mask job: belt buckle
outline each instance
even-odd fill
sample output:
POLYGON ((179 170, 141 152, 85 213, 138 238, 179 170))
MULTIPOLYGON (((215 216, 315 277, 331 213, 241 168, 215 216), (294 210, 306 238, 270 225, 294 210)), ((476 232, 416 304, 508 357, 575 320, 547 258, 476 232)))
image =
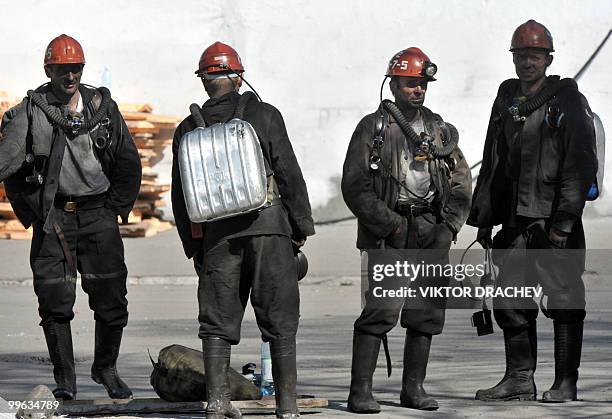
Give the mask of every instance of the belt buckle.
POLYGON ((77 209, 77 203, 73 201, 66 201, 63 208, 64 211, 70 213, 76 213, 77 209))

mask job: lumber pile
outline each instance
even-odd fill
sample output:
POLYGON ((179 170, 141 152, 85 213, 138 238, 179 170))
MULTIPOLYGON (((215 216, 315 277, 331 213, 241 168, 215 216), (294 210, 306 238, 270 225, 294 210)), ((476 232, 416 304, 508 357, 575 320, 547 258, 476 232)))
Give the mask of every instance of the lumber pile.
POLYGON ((0 91, 0 120, 5 112, 12 107, 16 105, 20 102, 20 99, 12 98, 8 96, 7 92, 3 91, 0 91))
MULTIPOLYGON (((123 237, 150 237, 173 226, 168 222, 162 221, 163 214, 160 208, 165 207, 166 203, 162 196, 170 190, 170 184, 159 184, 158 173, 153 170, 154 166, 162 160, 167 149, 171 145, 173 133, 179 119, 175 117, 154 114, 152 106, 148 104, 127 103, 118 105, 138 149, 143 169, 143 174, 140 193, 128 220, 129 224, 120 226, 120 230, 123 237)), ((31 229, 25 230, 16 218, 9 203, 4 190, 4 185, 0 183, 0 239, 30 239, 32 234, 31 229)), ((0 91, 0 119, 6 110, 17 104, 19 100, 11 100, 5 92, 0 91)))
POLYGON ((171 224, 161 220, 163 214, 160 208, 167 205, 161 196, 170 190, 170 185, 158 183, 158 174, 152 168, 163 159, 164 153, 171 144, 174 131, 179 119, 175 117, 153 114, 151 105, 127 103, 118 105, 120 110, 133 137, 139 152, 143 169, 143 174, 140 192, 130 217, 129 224, 119 226, 123 237, 148 237, 171 228, 171 224))

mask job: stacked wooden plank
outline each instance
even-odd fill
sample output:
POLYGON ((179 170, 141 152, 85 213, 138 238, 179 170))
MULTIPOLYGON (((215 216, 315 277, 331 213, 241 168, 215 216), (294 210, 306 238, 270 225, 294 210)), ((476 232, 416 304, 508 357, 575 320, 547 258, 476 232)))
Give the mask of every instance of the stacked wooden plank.
MULTIPOLYGON (((143 169, 141 189, 133 210, 129 217, 129 224, 119 226, 123 237, 148 237, 168 229, 172 226, 169 222, 162 221, 163 214, 160 208, 166 207, 166 203, 162 196, 170 190, 170 185, 158 183, 159 176, 152 168, 163 159, 165 150, 172 144, 172 136, 179 119, 174 117, 153 114, 151 105, 145 104, 121 104, 119 108, 134 139, 140 155, 143 169)), ((0 239, 26 239, 31 238, 31 229, 26 231, 16 218, 6 197, 3 184, 0 184, 0 239)), ((6 93, 0 91, 0 119, 5 111, 16 104, 16 101, 8 99, 6 93)))
POLYGON ((9 109, 19 103, 20 99, 10 98, 7 93, 8 92, 2 91, 0 91, 0 119, 1 119, 5 111, 9 109))
POLYGON ((172 136, 179 119, 174 117, 153 114, 151 105, 145 104, 120 104, 119 108, 138 149, 143 169, 143 174, 140 192, 130 217, 129 224, 120 226, 121 232, 124 237, 148 237, 171 228, 171 224, 161 220, 163 215, 160 208, 165 207, 166 203, 161 196, 170 190, 170 184, 162 184, 158 182, 158 174, 152 168, 163 159, 164 153, 172 143, 172 136))

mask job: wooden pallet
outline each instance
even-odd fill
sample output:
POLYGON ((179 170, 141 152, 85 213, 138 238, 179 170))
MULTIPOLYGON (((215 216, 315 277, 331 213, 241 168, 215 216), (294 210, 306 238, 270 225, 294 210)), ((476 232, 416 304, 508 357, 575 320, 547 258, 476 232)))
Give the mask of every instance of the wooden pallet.
MULTIPOLYGON (((206 402, 170 402, 157 398, 142 398, 138 399, 110 399, 65 401, 58 414, 74 416, 106 415, 135 414, 170 413, 184 413, 203 412, 206 407, 206 402)), ((233 405, 241 410, 242 414, 274 414, 275 407, 275 400, 273 398, 261 400, 231 401, 233 405)), ((317 413, 328 406, 328 400, 311 396, 301 396, 297 401, 298 407, 302 413, 317 413)))

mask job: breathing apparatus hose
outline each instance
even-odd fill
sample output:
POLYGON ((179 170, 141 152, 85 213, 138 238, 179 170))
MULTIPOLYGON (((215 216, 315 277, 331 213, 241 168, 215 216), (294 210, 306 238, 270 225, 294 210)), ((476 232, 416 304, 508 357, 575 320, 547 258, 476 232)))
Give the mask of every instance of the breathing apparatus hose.
POLYGON ((191 115, 193 118, 195 122, 198 127, 206 127, 206 124, 204 119, 201 113, 199 104, 193 103, 192 103, 189 108, 191 115))
MULTIPOLYGON (((382 107, 391 114, 398 123, 403 133, 417 146, 419 146, 423 140, 414 130, 407 119, 395 103, 385 98, 382 102, 382 107)), ((458 132, 456 128, 450 124, 445 123, 449 133, 449 140, 443 147, 438 149, 434 145, 431 153, 434 158, 441 159, 449 156, 456 147, 458 143, 458 132)))
MULTIPOLYGON (((49 118, 60 127, 65 130, 73 130, 74 128, 73 123, 59 112, 58 109, 48 104, 41 95, 32 90, 28 90, 27 95, 45 114, 49 118)), ((105 87, 100 87, 98 90, 102 97, 101 103, 98 109, 95 113, 92 118, 84 122, 78 129, 79 132, 84 131, 89 131, 99 124, 107 114, 111 99, 110 91, 105 87)))
POLYGON ((450 140, 440 149, 436 148, 433 149, 432 154, 434 158, 441 159, 449 156, 454 150, 457 146, 459 136, 458 131, 455 126, 449 123, 445 122, 446 127, 448 128, 450 140))
POLYGON ((546 87, 534 97, 518 105, 517 107, 519 115, 527 115, 539 108, 547 102, 561 90, 566 87, 571 87, 575 86, 575 81, 572 79, 566 78, 553 83, 546 87))

